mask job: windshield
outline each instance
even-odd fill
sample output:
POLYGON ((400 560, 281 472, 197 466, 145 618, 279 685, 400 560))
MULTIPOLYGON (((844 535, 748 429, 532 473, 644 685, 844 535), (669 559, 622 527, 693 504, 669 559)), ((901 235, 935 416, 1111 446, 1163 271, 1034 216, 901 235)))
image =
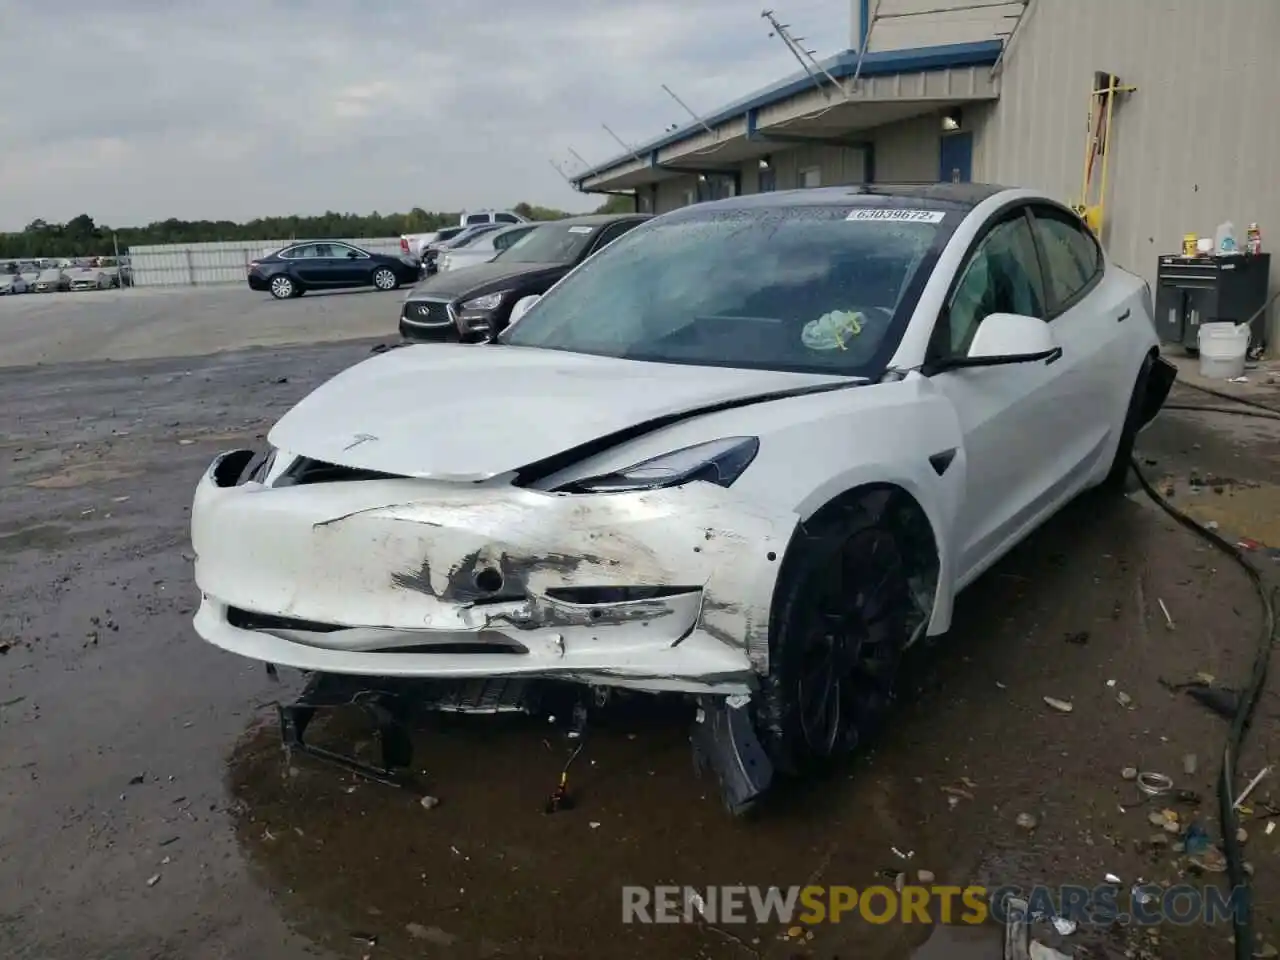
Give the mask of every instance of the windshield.
POLYGON ((551 223, 543 223, 528 233, 496 258, 505 263, 531 263, 564 264, 574 263, 604 225, 598 224, 551 223))
POLYGON ((620 238, 567 277, 499 339, 508 344, 641 360, 878 377, 902 334, 894 322, 900 309, 910 310, 919 294, 925 258, 935 258, 951 228, 943 226, 943 213, 934 210, 911 222, 907 211, 875 219, 850 220, 848 208, 819 206, 717 212, 709 216, 655 221, 620 238))

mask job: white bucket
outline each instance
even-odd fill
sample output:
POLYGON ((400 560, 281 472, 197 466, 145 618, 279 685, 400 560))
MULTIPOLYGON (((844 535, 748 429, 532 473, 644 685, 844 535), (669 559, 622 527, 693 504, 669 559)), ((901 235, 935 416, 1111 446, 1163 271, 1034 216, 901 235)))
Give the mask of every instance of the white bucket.
POLYGON ((1210 379, 1231 379, 1244 375, 1250 332, 1248 325, 1225 322, 1214 322, 1200 325, 1198 333, 1200 376, 1210 379))

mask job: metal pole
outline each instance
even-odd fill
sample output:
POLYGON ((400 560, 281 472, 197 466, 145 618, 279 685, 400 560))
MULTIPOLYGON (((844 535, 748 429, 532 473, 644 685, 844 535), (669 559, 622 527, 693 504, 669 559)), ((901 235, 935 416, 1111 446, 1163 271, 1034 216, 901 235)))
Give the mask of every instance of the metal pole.
POLYGON ((642 164, 645 162, 639 155, 633 147, 629 145, 624 141, 613 131, 607 125, 602 123, 601 126, 614 140, 638 162, 642 164))
POLYGON ((678 96, 665 84, 661 84, 662 89, 679 105, 708 133, 715 137, 716 133, 701 116, 696 113, 678 96))
POLYGON ((587 161, 570 146, 567 151, 586 168, 590 169, 591 164, 587 161))

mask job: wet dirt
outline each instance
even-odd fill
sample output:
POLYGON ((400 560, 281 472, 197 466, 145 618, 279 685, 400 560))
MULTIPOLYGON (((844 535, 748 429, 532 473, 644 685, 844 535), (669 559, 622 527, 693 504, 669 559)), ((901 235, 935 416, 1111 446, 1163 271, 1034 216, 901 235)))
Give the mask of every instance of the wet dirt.
MULTIPOLYGON (((297 688, 195 639, 186 517, 193 486, 213 455, 230 444, 257 443, 270 423, 317 382, 369 354, 367 343, 188 359, 9 370, 0 381, 0 637, 9 643, 0 670, 0 955, 49 958, 110 957, 720 957, 964 960, 998 956, 998 929, 944 930, 847 918, 787 937, 787 924, 622 925, 622 884, 893 885, 893 873, 930 870, 941 884, 1099 884, 1107 873, 1159 882, 1185 875, 1185 858, 1138 848, 1153 833, 1144 811, 1120 812, 1134 794, 1122 767, 1165 772, 1204 801, 1178 811, 1216 831, 1214 784, 1226 723, 1161 682, 1207 673, 1237 686, 1247 671, 1260 616, 1247 580, 1227 561, 1138 496, 1075 503, 961 596, 952 635, 913 656, 893 725, 877 747, 828 780, 782 791, 753 822, 728 819, 711 784, 693 775, 684 708, 621 712, 591 729, 569 776, 575 808, 548 816, 542 808, 574 743, 545 718, 443 718, 415 736, 418 792, 383 787, 281 751, 269 704, 297 688), (31 483, 94 462, 130 471, 60 488, 31 483), (1070 701, 1068 715, 1047 708, 1044 696, 1070 701), (1195 775, 1182 774, 1185 753, 1201 758, 1195 775), (1020 813, 1036 817, 1033 831, 1017 826, 1020 813)), ((1274 481, 1274 440, 1243 441, 1212 419, 1170 414, 1142 437, 1153 474, 1185 475, 1192 468, 1258 483, 1274 481)), ((1164 927, 1144 939, 1151 955, 1175 960, 1228 956, 1226 927, 1164 927)), ((1257 871, 1259 930, 1273 943, 1280 843, 1256 821, 1246 850, 1257 871)), ((1273 758, 1280 702, 1265 696, 1241 770, 1249 777, 1273 758)), ((1124 956, 1128 938, 1085 928, 1055 943, 1079 956, 1124 956)), ((334 743, 374 745, 361 716, 339 715, 316 728, 334 743)), ((1280 787, 1267 779, 1253 798, 1257 813, 1280 787)))

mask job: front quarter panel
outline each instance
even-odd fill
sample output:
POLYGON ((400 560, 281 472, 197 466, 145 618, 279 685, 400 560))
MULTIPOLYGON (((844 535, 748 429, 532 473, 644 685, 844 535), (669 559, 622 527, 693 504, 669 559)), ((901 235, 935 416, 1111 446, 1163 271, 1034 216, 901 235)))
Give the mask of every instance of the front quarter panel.
POLYGON ((767 515, 788 514, 803 522, 840 494, 871 484, 893 484, 912 495, 928 517, 939 552, 939 586, 928 634, 944 633, 950 622, 954 575, 953 534, 962 505, 967 465, 959 421, 949 401, 916 374, 902 381, 861 386, 747 406, 677 424, 584 461, 546 481, 549 488, 579 477, 603 474, 687 446, 724 437, 755 436, 760 439, 760 453, 732 487, 734 494, 757 505, 767 515), (938 453, 952 458, 940 476, 929 458, 938 453))

